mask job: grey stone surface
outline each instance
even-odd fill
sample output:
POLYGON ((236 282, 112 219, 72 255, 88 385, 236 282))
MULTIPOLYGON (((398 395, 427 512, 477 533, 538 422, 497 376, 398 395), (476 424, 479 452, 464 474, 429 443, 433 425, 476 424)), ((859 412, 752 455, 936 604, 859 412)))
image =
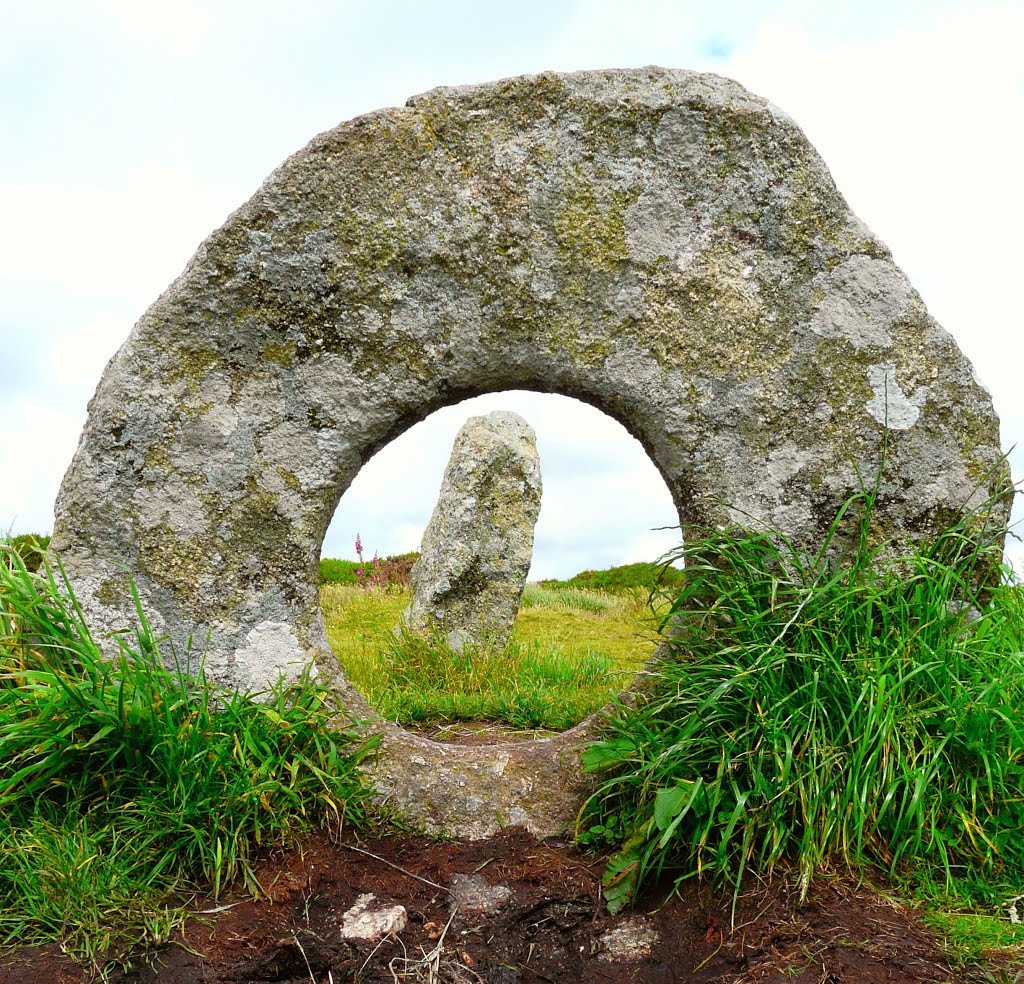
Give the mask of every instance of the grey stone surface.
MULTIPOLYGON (((97 636, 133 623, 130 577, 155 625, 181 651, 194 639, 215 682, 253 688, 314 662, 350 715, 374 717, 343 676, 327 643, 316 592, 321 541, 340 497, 372 454, 435 409, 476 394, 519 387, 582 398, 620 421, 642 443, 667 483, 685 528, 757 517, 812 547, 863 476, 873 479, 886 455, 873 531, 914 543, 963 509, 1007 488, 993 403, 951 337, 936 323, 885 247, 850 211, 819 156, 787 114, 728 79, 682 71, 648 68, 532 76, 425 93, 402 107, 369 113, 320 135, 286 162, 203 243, 183 273, 141 318, 104 373, 57 501, 52 553, 62 560, 97 636)), ((590 724, 548 741, 479 749, 438 745, 377 723, 385 738, 374 776, 383 794, 424 826, 483 836, 510 822, 545 833, 571 822, 586 785, 574 750, 590 724)))
POLYGON ((659 941, 659 934, 645 919, 638 917, 623 921, 600 937, 595 946, 600 958, 609 962, 632 961, 649 958, 653 948, 659 941))
POLYGON ((512 890, 507 885, 497 884, 489 884, 482 874, 467 875, 463 873, 456 873, 452 878, 449 890, 451 894, 450 906, 464 915, 492 915, 508 904, 512 897, 512 890))
POLYGON ((534 531, 541 504, 542 484, 535 432, 521 416, 507 411, 497 411, 469 418, 455 439, 438 498, 422 540, 419 557, 412 571, 412 598, 402 620, 415 634, 442 634, 453 649, 460 650, 467 642, 503 649, 512 628, 531 563, 534 531))
POLYGON ((382 903, 371 892, 358 896, 353 906, 342 915, 340 923, 340 934, 343 939, 359 939, 373 941, 401 932, 407 927, 408 917, 406 908, 399 904, 386 905, 382 903))

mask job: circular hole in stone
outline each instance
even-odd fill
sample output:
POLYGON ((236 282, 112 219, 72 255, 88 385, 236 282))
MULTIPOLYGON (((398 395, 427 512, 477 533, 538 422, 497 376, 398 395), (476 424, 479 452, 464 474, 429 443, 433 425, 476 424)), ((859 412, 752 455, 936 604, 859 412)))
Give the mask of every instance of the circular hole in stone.
POLYGON ((594 577, 586 588, 560 584, 584 571, 602 572, 628 564, 653 562, 680 544, 678 519, 666 484, 639 442, 621 424, 590 405, 568 397, 524 391, 485 394, 438 410, 387 445, 366 463, 340 501, 322 545, 321 558, 348 562, 322 565, 329 576, 357 583, 323 583, 320 598, 329 640, 352 683, 385 718, 436 740, 471 744, 521 740, 558 733, 578 723, 605 703, 610 693, 626 690, 656 647, 656 612, 645 589, 619 590, 623 578, 594 577), (536 432, 543 487, 540 513, 535 528, 532 565, 508 646, 501 650, 470 646, 455 654, 431 640, 394 634, 411 593, 396 586, 408 553, 417 551, 435 505, 456 434, 469 417, 506 409, 521 415, 536 432), (357 534, 362 548, 362 564, 356 554, 357 534))

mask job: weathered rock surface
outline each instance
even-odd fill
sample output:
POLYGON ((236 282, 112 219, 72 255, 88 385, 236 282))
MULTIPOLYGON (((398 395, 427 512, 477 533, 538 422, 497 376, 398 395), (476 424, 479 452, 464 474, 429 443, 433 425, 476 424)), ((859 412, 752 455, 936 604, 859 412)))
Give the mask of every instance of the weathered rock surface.
POLYGON ((642 917, 625 920, 601 936, 596 943, 599 958, 610 962, 639 960, 648 958, 659 939, 657 931, 642 917))
POLYGON ((535 432, 521 416, 505 410, 467 419, 455 439, 435 508, 422 540, 419 557, 412 571, 413 597, 402 619, 409 630, 421 634, 442 633, 451 647, 458 650, 468 642, 503 648, 513 625, 532 558, 534 530, 541 504, 542 484, 535 432))
MULTIPOLYGON (((338 500, 368 457, 432 411, 475 394, 512 387, 582 398, 619 420, 647 449, 675 499, 684 528, 756 517, 813 547, 846 498, 885 464, 872 531, 914 543, 965 508, 1007 488, 993 403, 951 337, 936 323, 885 247, 850 211, 819 156, 787 114, 731 81, 706 74, 646 68, 542 75, 433 91, 326 131, 285 162, 200 248, 184 272, 142 317, 102 375, 79 446, 58 497, 52 551, 62 560, 97 636, 134 622, 130 577, 157 630, 183 653, 190 638, 205 652, 207 674, 221 685, 258 688, 313 661, 353 715, 373 715, 336 666, 319 610, 316 571, 321 542, 338 500)), ((587 784, 572 748, 588 727, 546 742, 478 748, 448 748, 381 726, 386 736, 374 776, 384 794, 426 826, 486 834, 507 822, 546 832, 570 822, 587 784)))
POLYGON ((456 873, 452 878, 449 890, 451 894, 450 906, 464 915, 492 915, 505 906, 512 898, 512 890, 505 884, 490 885, 481 874, 467 875, 463 873, 456 873))
POLYGON ((408 921, 407 909, 401 904, 387 905, 379 902, 374 894, 367 893, 358 896, 354 905, 342 915, 340 929, 342 939, 360 939, 374 941, 392 934, 398 934, 406 928, 408 921))

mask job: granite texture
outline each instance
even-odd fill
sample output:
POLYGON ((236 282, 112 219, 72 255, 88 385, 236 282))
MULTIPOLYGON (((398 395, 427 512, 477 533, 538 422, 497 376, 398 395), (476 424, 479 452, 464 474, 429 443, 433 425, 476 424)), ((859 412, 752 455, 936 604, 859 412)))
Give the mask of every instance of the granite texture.
MULTIPOLYGON (((882 472, 872 534, 913 544, 970 506, 1007 488, 993 403, 952 338, 934 321, 887 249, 851 212, 814 149, 787 114, 728 79, 683 71, 647 68, 531 76, 431 92, 337 126, 291 157, 200 248, 183 273, 145 313, 105 370, 57 501, 52 553, 63 562, 97 635, 132 624, 131 577, 152 620, 184 660, 191 639, 214 681, 255 690, 314 663, 353 716, 374 717, 347 682, 327 644, 316 588, 321 541, 341 495, 372 454, 434 410, 477 394, 517 387, 578 397, 617 419, 642 443, 667 483, 685 528, 754 519, 774 524, 800 544, 815 545, 850 492, 882 472)), ((569 821, 586 786, 570 744, 584 734, 491 750, 444 748, 378 725, 387 732, 376 774, 382 793, 426 826, 484 834, 509 821, 546 832, 569 821)))
POLYGON ((441 635, 452 649, 460 650, 467 644, 499 650, 504 648, 513 625, 532 560, 534 530, 541 506, 542 482, 535 432, 521 416, 505 410, 467 419, 455 439, 436 505, 422 540, 419 557, 411 572, 413 597, 402 618, 406 628, 419 635, 441 635))

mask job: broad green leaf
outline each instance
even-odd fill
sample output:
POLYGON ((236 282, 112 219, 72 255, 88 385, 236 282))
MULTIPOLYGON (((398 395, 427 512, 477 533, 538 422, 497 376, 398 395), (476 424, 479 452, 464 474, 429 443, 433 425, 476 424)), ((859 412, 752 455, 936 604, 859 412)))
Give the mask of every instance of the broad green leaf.
POLYGON ((684 805, 691 795, 694 783, 690 781, 682 780, 676 785, 660 790, 656 794, 653 813, 655 825, 659 831, 664 831, 683 809, 684 805))
POLYGON ((623 738, 613 738, 588 747, 581 754, 581 761, 586 772, 591 772, 609 768, 619 764, 635 751, 636 747, 633 741, 623 738))
POLYGON ((623 845, 621 849, 609 858, 602 880, 603 892, 610 913, 614 914, 633 901, 638 886, 643 849, 647 841, 646 829, 642 829, 631 836, 623 845))

